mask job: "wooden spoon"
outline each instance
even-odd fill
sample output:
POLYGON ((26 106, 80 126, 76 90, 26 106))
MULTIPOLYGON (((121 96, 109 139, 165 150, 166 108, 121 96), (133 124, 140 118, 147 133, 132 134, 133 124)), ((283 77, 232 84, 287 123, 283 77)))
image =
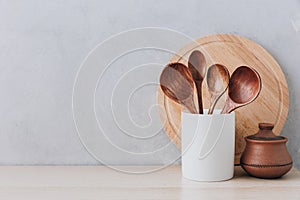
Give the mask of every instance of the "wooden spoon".
POLYGON ((259 74, 253 69, 249 67, 245 66, 239 66, 233 73, 229 81, 228 96, 224 107, 221 113, 229 113, 238 108, 246 105, 252 102, 256 99, 259 94, 261 90, 261 79, 259 74))
POLYGON ((206 78, 209 92, 211 96, 210 101, 210 107, 208 113, 208 114, 212 114, 214 109, 217 102, 220 98, 225 92, 228 87, 230 77, 228 69, 224 66, 219 64, 215 64, 210 67, 209 68, 207 72, 207 80, 206 78))
POLYGON ((166 66, 162 72, 160 78, 160 85, 162 90, 166 96, 167 96, 174 101, 183 105, 192 113, 197 113, 197 109, 195 105, 193 100, 194 98, 194 85, 192 76, 190 72, 187 67, 183 64, 179 63, 171 63, 166 66))
POLYGON ((198 101, 199 111, 200 114, 203 114, 202 92, 202 83, 205 76, 206 70, 206 61, 204 56, 200 51, 196 50, 194 51, 193 51, 189 57, 188 64, 189 69, 191 73, 196 86, 197 92, 198 101))

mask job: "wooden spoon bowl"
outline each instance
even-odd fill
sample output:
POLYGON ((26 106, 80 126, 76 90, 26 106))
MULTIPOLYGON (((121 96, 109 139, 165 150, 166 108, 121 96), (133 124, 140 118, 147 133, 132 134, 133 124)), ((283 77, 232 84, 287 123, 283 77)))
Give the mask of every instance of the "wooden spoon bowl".
POLYGON ((202 83, 204 79, 206 71, 206 60, 204 56, 200 51, 196 50, 194 51, 193 51, 189 57, 188 64, 189 69, 191 73, 193 79, 195 83, 197 91, 198 102, 199 112, 201 114, 203 114, 203 110, 202 91, 202 83))
POLYGON ((253 69, 249 67, 245 66, 239 66, 233 73, 230 79, 229 83, 228 92, 228 96, 226 102, 226 103, 222 111, 222 113, 229 113, 242 106, 244 106, 252 102, 256 99, 259 94, 261 90, 261 79, 259 74, 253 69))
POLYGON ((210 107, 208 113, 208 114, 212 114, 214 109, 217 102, 220 98, 225 92, 228 87, 230 77, 228 69, 224 66, 220 64, 215 64, 211 66, 210 66, 207 73, 207 84, 209 92, 211 96, 210 101, 210 107))
POLYGON ((160 78, 160 86, 165 95, 167 96, 174 101, 183 105, 192 113, 197 113, 197 109, 196 108, 193 100, 194 98, 194 84, 192 76, 190 72, 187 67, 183 64, 179 63, 171 63, 166 66, 162 72, 160 78))

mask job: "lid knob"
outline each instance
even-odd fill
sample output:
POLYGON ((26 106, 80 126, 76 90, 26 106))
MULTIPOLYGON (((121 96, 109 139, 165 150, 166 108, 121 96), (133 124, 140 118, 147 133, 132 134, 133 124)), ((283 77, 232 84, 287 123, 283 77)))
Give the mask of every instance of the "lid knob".
POLYGON ((259 129, 264 130, 272 130, 274 128, 274 124, 270 123, 259 123, 259 129))

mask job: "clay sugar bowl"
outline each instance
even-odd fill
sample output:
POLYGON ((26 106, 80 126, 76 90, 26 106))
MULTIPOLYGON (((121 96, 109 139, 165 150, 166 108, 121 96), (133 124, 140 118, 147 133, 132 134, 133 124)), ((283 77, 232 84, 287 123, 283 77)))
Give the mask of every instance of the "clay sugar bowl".
POLYGON ((278 178, 282 176, 288 172, 292 167, 292 160, 290 155, 286 147, 287 138, 282 136, 276 136, 272 131, 275 125, 268 123, 259 123, 259 130, 257 134, 249 136, 245 138, 246 142, 246 146, 241 158, 241 166, 249 175, 260 178, 265 178, 269 179, 274 178, 278 178))

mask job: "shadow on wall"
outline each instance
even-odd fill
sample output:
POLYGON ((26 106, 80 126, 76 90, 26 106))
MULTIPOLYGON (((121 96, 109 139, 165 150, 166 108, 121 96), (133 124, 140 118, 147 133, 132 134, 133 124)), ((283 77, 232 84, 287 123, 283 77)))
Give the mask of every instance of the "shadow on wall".
POLYGON ((299 170, 300 170, 300 136, 297 130, 296 126, 299 119, 299 114, 296 110, 297 105, 296 104, 295 90, 296 86, 293 85, 291 80, 290 80, 289 76, 286 76, 287 81, 289 88, 289 112, 286 123, 281 134, 289 138, 287 145, 289 151, 292 157, 294 164, 295 167, 299 170))
MULTIPOLYGON (((287 147, 292 157, 294 165, 299 171, 300 169, 300 138, 297 129, 296 125, 299 118, 299 114, 296 110, 297 106, 296 96, 295 93, 296 87, 291 79, 291 78, 284 68, 282 68, 283 71, 286 77, 286 80, 289 88, 289 111, 286 122, 282 131, 281 135, 285 136, 289 139, 287 143, 287 147)), ((278 61, 280 66, 282 66, 279 61, 278 61)))

